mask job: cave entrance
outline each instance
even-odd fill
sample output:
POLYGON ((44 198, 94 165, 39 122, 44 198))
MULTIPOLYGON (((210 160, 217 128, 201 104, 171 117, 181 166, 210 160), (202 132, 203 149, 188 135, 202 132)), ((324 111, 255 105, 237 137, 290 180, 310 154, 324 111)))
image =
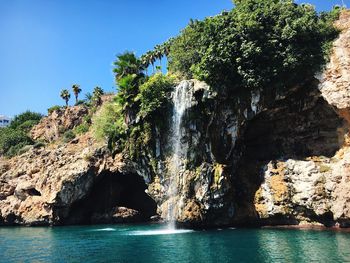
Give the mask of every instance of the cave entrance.
MULTIPOLYGON (((344 131, 344 121, 322 97, 316 83, 311 82, 306 84, 298 90, 284 99, 279 101, 275 101, 273 105, 256 116, 248 123, 241 140, 237 142, 238 149, 243 153, 235 171, 237 175, 232 180, 234 185, 236 186, 237 214, 242 214, 246 211, 250 211, 250 217, 255 224, 257 213, 255 209, 254 202, 255 195, 264 180, 263 174, 266 166, 271 161, 291 159, 302 160, 311 156, 321 156, 332 157, 340 148, 343 143, 344 131)), ((320 222, 325 222, 329 220, 330 214, 323 218, 319 218, 320 222)), ((280 218, 276 218, 276 222, 282 222, 280 218)))
POLYGON ((136 216, 118 222, 127 222, 146 221, 150 219, 150 217, 156 214, 157 207, 156 202, 144 191, 148 188, 142 177, 136 174, 129 174, 113 173, 109 171, 104 171, 96 178, 93 186, 87 195, 83 200, 78 201, 72 205, 68 217, 64 220, 64 224, 80 224, 103 223, 113 223, 117 222, 113 218, 113 214, 116 208, 121 207, 130 209, 129 211, 137 212, 136 216))

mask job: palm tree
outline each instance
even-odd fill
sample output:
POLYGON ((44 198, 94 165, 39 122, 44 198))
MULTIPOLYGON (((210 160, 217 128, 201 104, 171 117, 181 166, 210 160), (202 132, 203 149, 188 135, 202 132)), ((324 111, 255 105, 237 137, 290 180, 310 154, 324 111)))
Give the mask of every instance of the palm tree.
POLYGON ((150 64, 151 64, 153 69, 153 73, 155 73, 155 69, 154 64, 156 60, 155 52, 154 51, 150 51, 148 52, 149 60, 150 64))
POLYGON ((132 74, 137 74, 137 76, 140 72, 141 66, 141 62, 136 56, 134 53, 126 51, 124 53, 117 55, 117 59, 114 63, 115 68, 113 70, 114 73, 117 81, 126 76, 132 74))
POLYGON ((156 45, 154 49, 154 51, 156 59, 159 59, 160 60, 160 64, 161 66, 161 61, 163 54, 162 50, 162 46, 160 45, 156 45))
POLYGON ((66 106, 68 106, 68 102, 70 98, 71 95, 70 94, 68 90, 67 89, 63 89, 60 94, 61 98, 65 100, 66 104, 66 106))
POLYGON ((93 100, 95 101, 96 105, 100 105, 102 102, 101 97, 104 93, 103 89, 97 86, 97 87, 94 88, 93 95, 93 100))
POLYGON ((87 101, 91 101, 92 99, 92 94, 88 92, 88 93, 85 94, 85 98, 87 101))
POLYGON ((167 57, 169 55, 171 43, 173 40, 174 39, 170 39, 163 44, 164 46, 164 55, 167 57))
POLYGON ((142 55, 140 59, 141 61, 141 65, 140 70, 144 70, 146 71, 146 75, 148 75, 148 68, 150 64, 149 53, 145 53, 147 54, 142 55))
POLYGON ((72 86, 72 89, 76 99, 76 103, 78 103, 78 96, 79 94, 82 90, 79 85, 75 84, 72 86))

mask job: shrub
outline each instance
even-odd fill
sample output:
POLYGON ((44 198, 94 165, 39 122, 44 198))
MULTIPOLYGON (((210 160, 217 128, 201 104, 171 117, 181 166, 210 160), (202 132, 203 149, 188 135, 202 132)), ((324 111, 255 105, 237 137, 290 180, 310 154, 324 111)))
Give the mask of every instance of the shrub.
POLYGON ((38 149, 46 146, 47 145, 43 142, 39 141, 35 143, 34 143, 33 147, 34 149, 38 149))
POLYGON ((39 123, 39 120, 28 120, 24 122, 17 127, 17 129, 21 130, 26 133, 30 131, 35 125, 39 123))
POLYGON ((77 134, 83 134, 89 131, 89 125, 87 123, 83 123, 74 128, 74 132, 77 134))
POLYGON ((29 111, 27 111, 25 112, 15 116, 11 123, 9 127, 13 129, 15 129, 24 123, 28 121, 35 121, 39 122, 40 120, 43 116, 42 114, 29 111))
POLYGON ((94 136, 97 140, 106 140, 112 137, 116 138, 124 135, 125 131, 124 118, 123 118, 121 105, 115 102, 109 102, 104 104, 99 112, 93 117, 92 122, 92 129, 94 136))
POLYGON ((21 155, 25 153, 34 147, 31 145, 26 145, 22 147, 18 150, 18 151, 13 154, 16 155, 21 155))
POLYGON ((60 107, 62 106, 56 105, 54 106, 53 106, 48 109, 48 113, 49 115, 53 113, 54 111, 59 110, 63 107, 60 107))
POLYGON ((155 112, 164 106, 167 101, 167 93, 171 91, 171 89, 174 85, 175 80, 173 77, 159 73, 157 73, 149 78, 145 83, 140 86, 140 92, 137 98, 140 102, 140 109, 139 114, 142 118, 155 112))
POLYGON ((71 141, 76 137, 75 133, 71 130, 66 131, 63 135, 63 139, 62 139, 64 143, 67 143, 71 141))
POLYGON ((13 156, 21 148, 26 145, 32 144, 33 142, 23 131, 14 129, 8 127, 6 128, 1 128, 0 131, 0 154, 2 154, 6 156, 13 156))
POLYGON ((91 115, 90 114, 83 117, 83 122, 89 125, 91 124, 91 115))

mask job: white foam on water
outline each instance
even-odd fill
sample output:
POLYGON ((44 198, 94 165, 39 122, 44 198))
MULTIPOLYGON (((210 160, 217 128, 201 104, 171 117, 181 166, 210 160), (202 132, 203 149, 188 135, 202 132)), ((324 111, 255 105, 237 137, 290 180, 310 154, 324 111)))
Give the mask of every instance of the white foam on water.
POLYGON ((161 230, 135 231, 133 231, 127 234, 128 235, 139 236, 143 236, 160 235, 166 235, 181 234, 194 232, 194 230, 178 229, 161 229, 161 230))
POLYGON ((116 231, 116 229, 112 228, 103 228, 101 229, 96 229, 91 231, 116 231))

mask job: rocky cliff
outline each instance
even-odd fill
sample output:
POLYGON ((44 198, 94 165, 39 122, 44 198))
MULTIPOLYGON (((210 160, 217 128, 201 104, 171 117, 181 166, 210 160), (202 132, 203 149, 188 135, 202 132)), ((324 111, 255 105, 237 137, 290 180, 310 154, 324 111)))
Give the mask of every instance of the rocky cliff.
MULTIPOLYGON (((339 131, 339 147, 332 147, 336 152, 328 152, 323 150, 317 153, 309 154, 303 158, 287 158, 270 160, 263 168, 262 177, 262 183, 255 195, 255 207, 263 224, 318 224, 330 226, 350 227, 350 190, 349 185, 350 175, 349 171, 350 153, 348 131, 350 122, 349 113, 350 99, 349 95, 350 73, 350 13, 344 11, 336 25, 341 31, 339 38, 334 43, 331 58, 320 79, 318 86, 320 99, 340 117, 320 114, 317 118, 317 122, 333 122, 338 118, 342 118, 342 125, 333 127, 333 132, 339 131)), ((331 145, 329 141, 324 139, 317 144, 322 147, 327 147, 331 145)), ((332 133, 332 128, 328 127, 328 134, 332 133)), ((308 132, 309 137, 315 132, 308 132)), ((321 132, 317 124, 317 132, 321 132)), ((325 132, 321 137, 325 138, 325 132)))
MULTIPOLYGON (((307 79, 296 87, 274 88, 250 92, 243 88, 232 93, 215 93, 207 84, 194 80, 185 80, 177 84, 186 90, 188 102, 179 127, 179 153, 174 157, 172 121, 174 121, 171 109, 161 128, 155 124, 150 127, 152 138, 143 143, 148 145, 134 157, 124 151, 117 154, 109 151, 104 143, 97 142, 89 132, 67 142, 60 141, 62 133, 79 125, 88 112, 83 107, 69 108, 64 111, 56 112, 45 118, 32 131, 33 137, 42 139, 49 143, 46 147, 32 149, 16 158, 0 160, 0 224, 56 225, 63 224, 130 222, 147 220, 156 215, 166 219, 172 209, 177 223, 192 227, 205 227, 231 225, 319 224, 327 226, 349 227, 350 223, 350 148, 348 135, 350 100, 348 89, 350 80, 350 31, 349 14, 344 12, 337 23, 341 31, 339 38, 335 41, 330 61, 321 77, 307 79), (175 193, 170 194, 172 184, 176 185, 175 193)), ((140 121, 131 114, 127 118, 131 124, 140 121)))
POLYGON ((56 111, 44 119, 32 130, 32 134, 53 143, 45 147, 33 148, 20 156, 9 159, 1 159, 0 164, 0 224, 10 225, 14 224, 37 225, 45 225, 126 222, 143 221, 156 214, 156 203, 145 193, 146 185, 143 179, 137 175, 136 171, 122 160, 120 155, 113 157, 109 154, 104 143, 99 143, 88 133, 71 140, 67 143, 57 140, 59 132, 67 129, 71 129, 82 122, 82 118, 88 113, 83 107, 75 107, 56 111))

